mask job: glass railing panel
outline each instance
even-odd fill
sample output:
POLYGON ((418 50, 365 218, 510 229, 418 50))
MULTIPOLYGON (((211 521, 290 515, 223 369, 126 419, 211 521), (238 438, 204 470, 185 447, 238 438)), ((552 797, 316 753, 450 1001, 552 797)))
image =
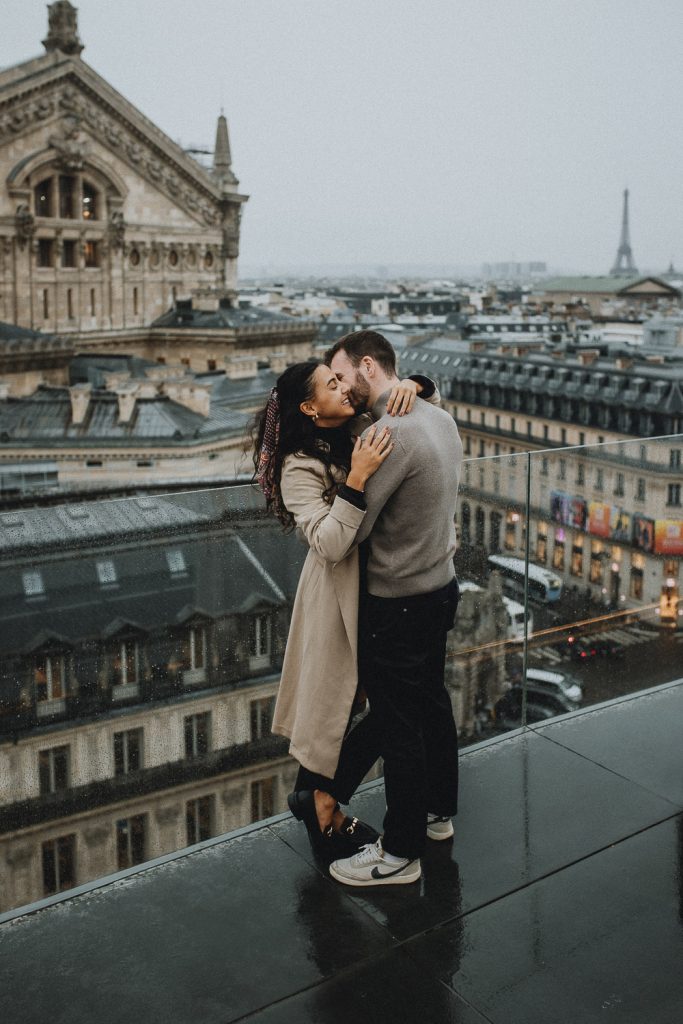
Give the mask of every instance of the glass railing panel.
POLYGON ((284 740, 271 734, 270 725, 295 589, 306 550, 294 535, 284 536, 279 525, 264 518, 261 496, 249 487, 18 510, 0 515, 0 860, 3 866, 0 913, 284 811, 296 770, 284 740))
POLYGON ((670 681, 683 675, 683 606, 680 595, 683 548, 683 435, 530 453, 530 563, 555 574, 560 582, 560 596, 551 603, 544 603, 531 586, 530 603, 536 629, 528 647, 527 710, 529 726, 545 721, 548 717, 670 681))
POLYGON ((528 458, 524 452, 487 458, 466 459, 463 467, 457 511, 458 549, 454 563, 462 594, 455 625, 449 636, 446 680, 451 693, 462 746, 520 727, 524 722, 524 701, 523 682, 527 636, 534 630, 533 614, 525 604, 526 507, 528 482, 528 458))

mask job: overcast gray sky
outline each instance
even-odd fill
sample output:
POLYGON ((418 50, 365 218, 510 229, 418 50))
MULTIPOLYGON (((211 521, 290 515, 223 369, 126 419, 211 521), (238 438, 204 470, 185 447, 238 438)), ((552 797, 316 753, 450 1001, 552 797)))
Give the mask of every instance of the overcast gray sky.
MULTIPOLYGON (((663 269, 672 258, 683 266, 683 58, 683 2, 676 0, 330 0, 80 0, 79 22, 85 60, 169 135, 185 144, 213 143, 216 116, 223 104, 229 121, 235 171, 250 199, 243 219, 242 263, 252 265, 441 263, 464 266, 505 259, 546 259, 552 268, 607 272, 617 249, 623 187, 631 189, 631 240, 639 269, 663 269)), ((0 66, 41 54, 47 22, 45 3, 35 0, 1 0, 0 66)))

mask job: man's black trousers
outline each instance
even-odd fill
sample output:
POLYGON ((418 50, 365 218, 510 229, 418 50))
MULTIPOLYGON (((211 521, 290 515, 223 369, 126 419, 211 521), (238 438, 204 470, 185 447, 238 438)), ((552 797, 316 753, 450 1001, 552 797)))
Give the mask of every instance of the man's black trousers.
POLYGON ((453 625, 459 594, 455 578, 449 585, 435 592, 402 598, 384 598, 368 595, 363 603, 363 620, 359 623, 362 642, 363 675, 379 737, 379 747, 383 758, 387 811, 384 822, 384 849, 397 856, 415 858, 420 856, 425 844, 427 812, 451 817, 457 813, 458 783, 458 740, 450 697, 444 685, 444 675, 447 632, 453 625))
POLYGON ((457 811, 458 783, 458 740, 450 698, 444 684, 446 636, 452 626, 459 596, 456 580, 446 587, 428 594, 389 599, 363 594, 359 626, 359 664, 361 680, 370 698, 370 713, 346 735, 334 779, 327 779, 300 768, 296 789, 320 788, 346 804, 379 755, 383 756, 387 812, 384 823, 384 848, 394 855, 418 858, 425 844, 427 812, 452 817, 457 811))

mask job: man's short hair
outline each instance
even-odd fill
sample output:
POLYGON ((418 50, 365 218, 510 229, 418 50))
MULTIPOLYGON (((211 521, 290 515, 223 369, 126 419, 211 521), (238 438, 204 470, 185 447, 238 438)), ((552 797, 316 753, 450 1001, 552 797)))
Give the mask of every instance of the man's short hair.
POLYGON ((325 354, 325 362, 328 366, 336 354, 341 350, 345 353, 354 367, 359 366, 363 357, 368 356, 372 357, 389 377, 396 374, 396 355, 394 349, 387 339, 377 332, 372 330, 363 330, 344 335, 325 354))

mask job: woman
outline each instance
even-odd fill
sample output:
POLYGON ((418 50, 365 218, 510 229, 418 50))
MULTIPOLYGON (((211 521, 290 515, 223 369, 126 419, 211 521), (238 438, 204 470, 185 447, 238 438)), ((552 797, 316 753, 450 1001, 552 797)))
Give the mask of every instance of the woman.
MULTIPOLYGON (((316 852, 347 857, 363 844, 375 841, 378 833, 357 820, 345 817, 337 801, 346 803, 374 761, 360 765, 353 748, 375 748, 363 740, 373 727, 371 714, 349 731, 358 685, 358 634, 359 560, 355 537, 365 515, 363 493, 366 482, 390 455, 392 446, 389 433, 370 430, 364 442, 356 434, 367 426, 367 419, 356 420, 347 389, 325 365, 312 361, 291 366, 279 378, 266 406, 257 419, 254 458, 256 475, 269 507, 287 530, 296 526, 309 548, 296 593, 272 729, 290 739, 290 752, 302 765, 289 803, 294 815, 305 822, 316 852)), ((419 384, 408 379, 393 389, 388 407, 400 415, 411 408, 419 384)))

